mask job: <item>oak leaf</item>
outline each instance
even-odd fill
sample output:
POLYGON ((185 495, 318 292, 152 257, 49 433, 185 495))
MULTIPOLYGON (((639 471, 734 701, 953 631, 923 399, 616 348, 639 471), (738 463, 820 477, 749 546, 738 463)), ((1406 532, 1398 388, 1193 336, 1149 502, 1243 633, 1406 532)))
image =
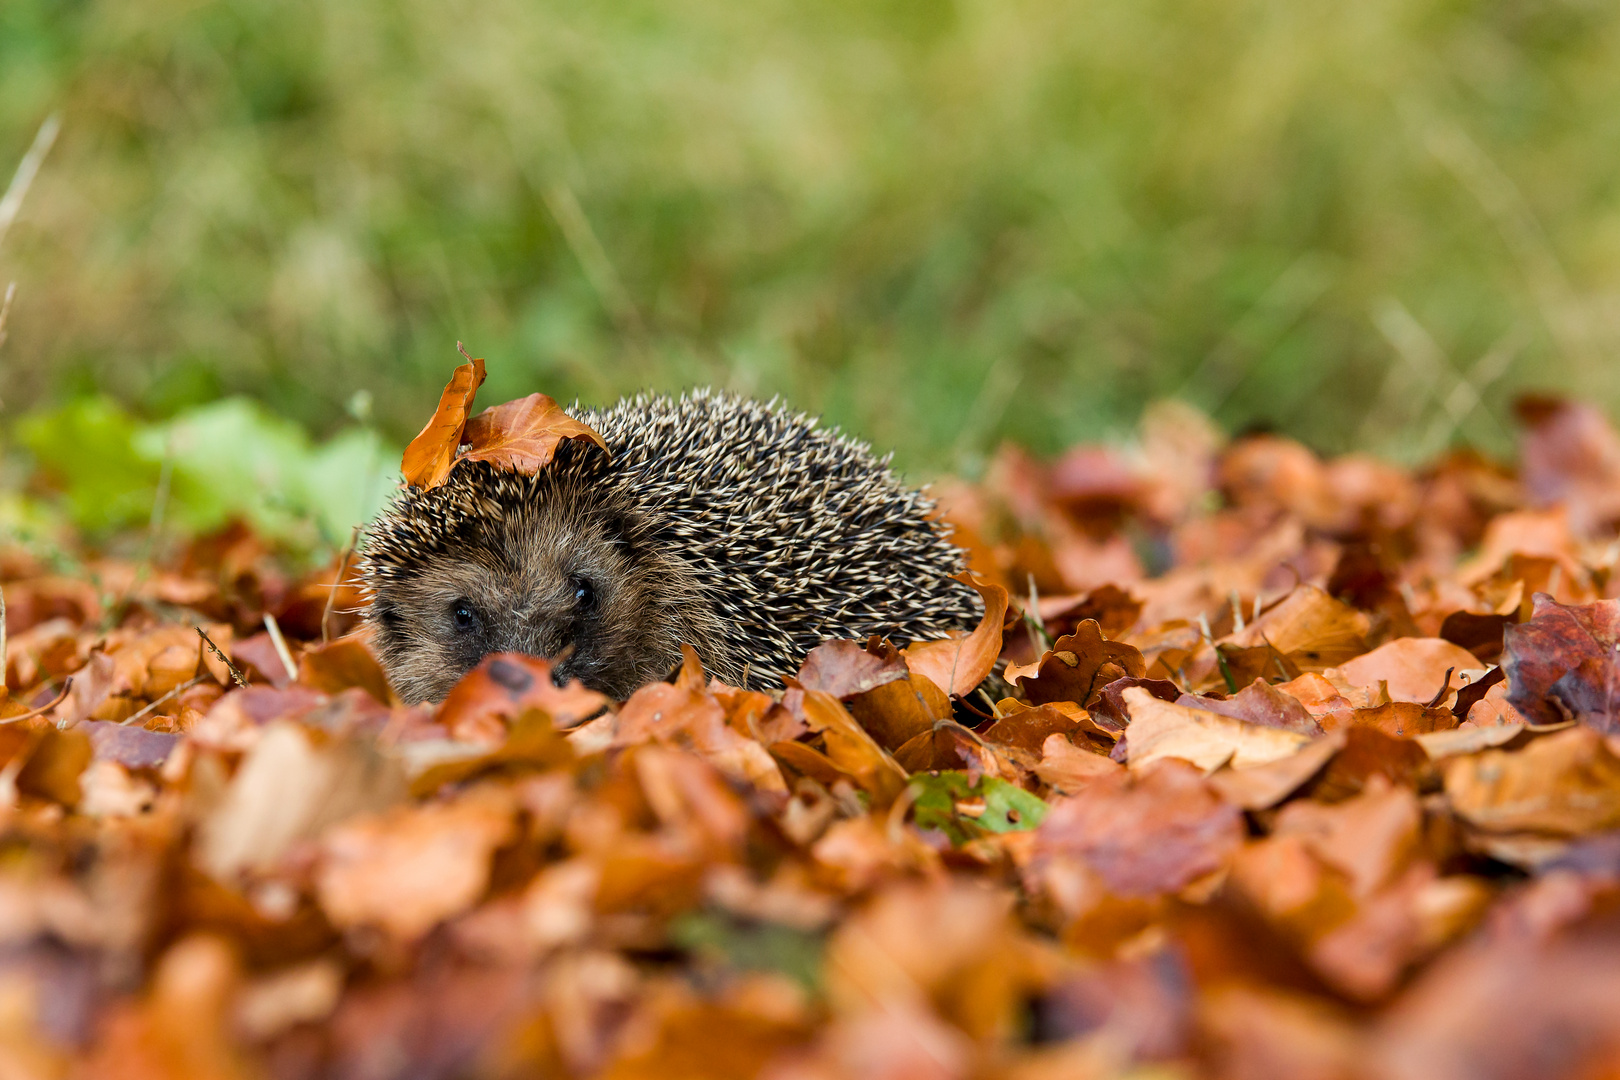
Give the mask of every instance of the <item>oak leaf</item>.
POLYGON ((1009 665, 1005 676, 1016 683, 1033 704, 1067 701, 1090 708, 1104 687, 1118 679, 1127 677, 1142 678, 1146 673, 1146 664, 1140 652, 1131 645, 1106 639, 1096 620, 1081 621, 1074 633, 1058 639, 1037 663, 1028 665, 1009 665))

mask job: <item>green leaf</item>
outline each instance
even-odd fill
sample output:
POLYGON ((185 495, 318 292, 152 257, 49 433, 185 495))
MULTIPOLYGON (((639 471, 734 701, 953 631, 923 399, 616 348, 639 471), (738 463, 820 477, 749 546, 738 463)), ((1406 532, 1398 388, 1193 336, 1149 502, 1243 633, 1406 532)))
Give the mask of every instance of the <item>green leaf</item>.
POLYGON ((672 944, 716 963, 742 971, 774 971, 790 977, 812 992, 819 992, 824 935, 780 924, 754 922, 716 911, 696 911, 680 916, 671 923, 669 933, 672 944))
POLYGON ((1048 804, 1035 795, 999 778, 986 777, 980 782, 986 807, 984 814, 978 820, 979 824, 990 831, 999 833, 1032 829, 1040 825, 1049 810, 1048 804))
POLYGON ((913 820, 917 827, 942 831, 956 846, 985 834, 1025 830, 1037 827, 1050 809, 1040 798, 1004 780, 993 777, 982 777, 978 783, 971 783, 967 773, 955 770, 915 775, 910 779, 914 793, 913 820), (976 817, 960 813, 957 803, 982 798, 985 810, 976 817))

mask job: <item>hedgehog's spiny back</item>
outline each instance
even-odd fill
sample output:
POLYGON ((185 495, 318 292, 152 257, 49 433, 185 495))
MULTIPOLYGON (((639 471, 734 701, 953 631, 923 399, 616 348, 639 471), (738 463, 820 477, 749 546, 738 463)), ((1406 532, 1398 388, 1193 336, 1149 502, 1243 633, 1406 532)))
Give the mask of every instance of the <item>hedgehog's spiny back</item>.
POLYGON ((681 399, 640 396, 605 411, 580 410, 576 415, 599 432, 613 449, 612 480, 657 525, 655 543, 678 552, 702 585, 725 625, 728 645, 759 676, 793 672, 804 653, 821 640, 883 633, 901 642, 937 637, 973 624, 980 604, 973 592, 948 577, 962 568, 962 555, 931 516, 932 504, 922 493, 901 485, 865 445, 777 406, 699 390, 681 399))

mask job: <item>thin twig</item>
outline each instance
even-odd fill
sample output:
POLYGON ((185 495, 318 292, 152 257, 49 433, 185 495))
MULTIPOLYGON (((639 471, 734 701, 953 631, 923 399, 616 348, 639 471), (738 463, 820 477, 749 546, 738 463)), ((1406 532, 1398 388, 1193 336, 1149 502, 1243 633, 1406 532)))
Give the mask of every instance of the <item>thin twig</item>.
POLYGON ((357 544, 361 526, 355 525, 352 530, 350 539, 343 551, 338 572, 328 596, 322 615, 321 624, 321 638, 323 645, 330 641, 329 622, 334 610, 336 595, 341 586, 348 567, 349 560, 357 544))
POLYGON ((239 670, 211 639, 200 626, 194 626, 194 628, 211 652, 226 666, 231 677, 238 686, 245 687, 249 684, 239 670))
POLYGON ((202 682, 210 676, 197 676, 173 688, 134 714, 119 723, 127 727, 150 714, 166 701, 179 695, 202 682))
POLYGON ((296 681, 298 677, 298 669, 277 621, 272 613, 266 611, 262 619, 277 654, 285 670, 290 681, 296 681))
POLYGON ((4 195, 0 200, 0 246, 4 241, 5 237, 20 211, 24 200, 45 158, 60 132, 60 116, 53 113, 44 120, 30 147, 20 162, 4 195))
POLYGON ((50 702, 13 717, 0 718, 0 724, 8 724, 31 719, 53 709, 64 701, 71 689, 73 679, 70 675, 64 682, 63 686, 57 697, 50 702))

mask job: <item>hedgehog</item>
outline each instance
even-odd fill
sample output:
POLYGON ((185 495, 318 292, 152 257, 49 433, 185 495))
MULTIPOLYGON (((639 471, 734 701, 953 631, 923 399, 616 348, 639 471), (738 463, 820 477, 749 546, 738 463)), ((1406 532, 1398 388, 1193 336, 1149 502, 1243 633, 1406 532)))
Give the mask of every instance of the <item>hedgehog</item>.
POLYGON ((777 689, 809 650, 824 640, 882 635, 898 644, 939 638, 974 625, 983 611, 976 593, 955 579, 965 561, 926 493, 903 484, 869 446, 780 405, 701 389, 678 398, 643 394, 604 410, 574 407, 567 411, 602 436, 608 452, 585 440, 565 440, 550 463, 532 476, 475 461, 458 461, 446 483, 428 490, 407 486, 369 529, 359 563, 378 655, 398 695, 409 704, 438 700, 486 654, 510 651, 551 658, 558 685, 573 678, 618 700, 680 666, 683 644, 693 648, 708 672, 730 685, 777 689))

